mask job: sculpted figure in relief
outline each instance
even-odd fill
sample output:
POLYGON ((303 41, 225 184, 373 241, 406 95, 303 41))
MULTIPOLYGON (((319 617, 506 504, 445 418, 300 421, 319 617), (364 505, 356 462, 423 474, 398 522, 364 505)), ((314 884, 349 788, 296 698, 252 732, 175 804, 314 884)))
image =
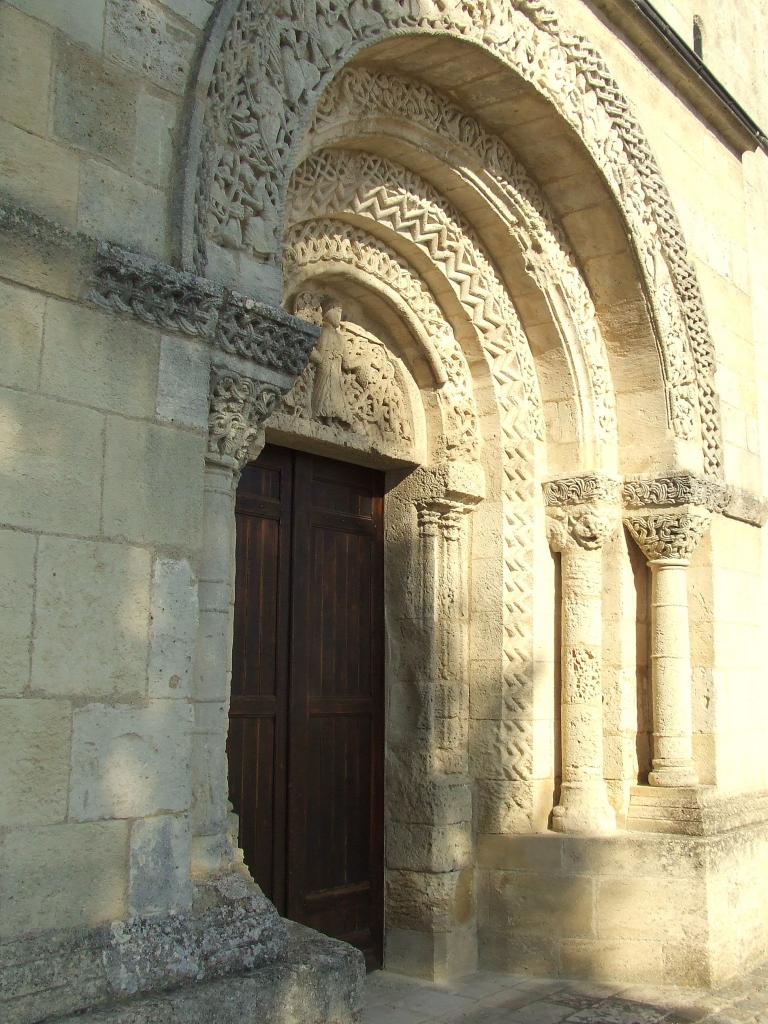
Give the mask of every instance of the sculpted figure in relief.
POLYGON ((310 358, 315 370, 311 399, 311 409, 313 417, 328 425, 339 424, 346 427, 351 427, 353 423, 353 415, 347 402, 344 385, 344 373, 356 369, 347 357, 345 342, 340 330, 342 311, 340 306, 332 305, 325 311, 320 339, 310 358))
POLYGON ((414 438, 410 411, 399 372, 383 344, 356 326, 343 320, 343 310, 337 302, 328 302, 323 310, 319 296, 307 291, 299 295, 294 304, 297 315, 314 323, 323 323, 318 345, 311 354, 309 365, 283 403, 282 412, 301 419, 312 419, 328 427, 365 434, 375 440, 409 446, 414 438))

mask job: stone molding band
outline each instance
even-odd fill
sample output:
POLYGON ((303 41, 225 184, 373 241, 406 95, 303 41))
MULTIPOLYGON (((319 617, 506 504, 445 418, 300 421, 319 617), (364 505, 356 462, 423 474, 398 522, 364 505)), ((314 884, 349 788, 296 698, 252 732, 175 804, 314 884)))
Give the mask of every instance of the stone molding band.
POLYGON ((625 512, 656 511, 683 506, 693 506, 758 527, 764 526, 768 520, 768 501, 749 491, 725 485, 692 473, 683 472, 654 477, 628 477, 623 480, 598 473, 589 473, 545 481, 542 486, 545 504, 549 509, 598 503, 621 506, 625 512))
POLYGON ((286 374, 294 378, 303 371, 320 333, 318 327, 288 313, 281 308, 258 302, 195 274, 177 270, 169 265, 129 251, 115 244, 67 229, 46 217, 11 203, 0 203, 0 230, 19 237, 45 250, 56 250, 79 265, 84 284, 82 299, 107 312, 131 316, 166 331, 199 338, 225 353, 286 374))
POLYGON ((143 321, 188 335, 204 338, 226 353, 296 376, 304 370, 320 332, 316 326, 291 315, 280 308, 269 306, 198 277, 146 259, 107 243, 100 243, 94 273, 94 285, 87 295, 88 300, 99 307, 133 315, 143 321))

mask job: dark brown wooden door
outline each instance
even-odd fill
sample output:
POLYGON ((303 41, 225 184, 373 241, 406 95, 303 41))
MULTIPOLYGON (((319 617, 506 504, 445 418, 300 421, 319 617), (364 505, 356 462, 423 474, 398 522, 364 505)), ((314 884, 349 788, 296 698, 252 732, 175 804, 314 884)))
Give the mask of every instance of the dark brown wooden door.
POLYGON ((381 964, 383 924, 383 480, 377 472, 269 446, 243 473, 237 496, 237 562, 232 693, 229 740, 230 797, 240 817, 240 842, 253 875, 284 915, 363 948, 371 967, 381 964))

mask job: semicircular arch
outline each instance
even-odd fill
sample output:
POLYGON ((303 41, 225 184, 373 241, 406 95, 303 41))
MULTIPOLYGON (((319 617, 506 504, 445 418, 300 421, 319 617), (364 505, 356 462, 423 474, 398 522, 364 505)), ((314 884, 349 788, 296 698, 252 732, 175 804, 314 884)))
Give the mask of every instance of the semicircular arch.
POLYGON ((362 50, 397 36, 420 34, 431 38, 447 37, 471 44, 529 86, 576 134, 614 198, 631 232, 645 278, 653 284, 652 297, 663 356, 670 364, 668 376, 689 377, 688 391, 670 395, 670 420, 678 438, 701 438, 704 472, 716 476, 722 473, 720 422, 713 382, 713 347, 696 278, 671 200, 644 133, 599 53, 539 0, 439 4, 433 0, 398 4, 393 1, 374 6, 362 0, 328 0, 305 5, 282 0, 265 9, 251 0, 232 0, 222 6, 202 57, 190 119, 189 141, 180 208, 180 244, 183 264, 204 270, 207 238, 223 240, 226 247, 260 253, 265 266, 278 270, 283 202, 297 143, 309 123, 319 96, 336 73, 362 50))

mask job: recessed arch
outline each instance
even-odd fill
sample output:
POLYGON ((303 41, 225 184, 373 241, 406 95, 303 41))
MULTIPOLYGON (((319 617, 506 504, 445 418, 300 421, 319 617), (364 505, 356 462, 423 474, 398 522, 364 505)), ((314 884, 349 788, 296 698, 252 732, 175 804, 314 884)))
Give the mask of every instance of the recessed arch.
MULTIPOLYGON (((712 381, 712 345, 695 276, 671 201, 642 130, 597 51, 537 0, 514 0, 502 5, 383 4, 374 8, 360 2, 309 6, 298 11, 282 5, 265 11, 248 0, 222 6, 202 58, 190 119, 189 148, 180 207, 180 246, 185 265, 203 268, 209 235, 226 241, 215 274, 238 281, 239 252, 261 251, 262 268, 249 267, 249 281, 264 286, 263 298, 278 294, 280 222, 287 179, 295 162, 296 143, 308 126, 319 96, 335 74, 361 51, 380 43, 379 59, 387 60, 396 44, 402 67, 409 50, 420 69, 429 66, 429 49, 453 36, 452 46, 471 44, 466 64, 486 61, 473 90, 491 98, 497 117, 510 125, 518 108, 517 125, 532 125, 543 146, 537 165, 547 164, 547 124, 552 137, 565 140, 574 159, 587 160, 609 194, 631 236, 648 290, 668 379, 677 383, 665 396, 681 463, 717 476, 722 468, 719 416, 712 381)), ((471 101, 473 93, 462 63, 463 101, 471 101)), ((492 112, 486 108, 483 119, 493 128, 492 112)), ((609 217, 612 205, 603 204, 602 213, 609 217)))

